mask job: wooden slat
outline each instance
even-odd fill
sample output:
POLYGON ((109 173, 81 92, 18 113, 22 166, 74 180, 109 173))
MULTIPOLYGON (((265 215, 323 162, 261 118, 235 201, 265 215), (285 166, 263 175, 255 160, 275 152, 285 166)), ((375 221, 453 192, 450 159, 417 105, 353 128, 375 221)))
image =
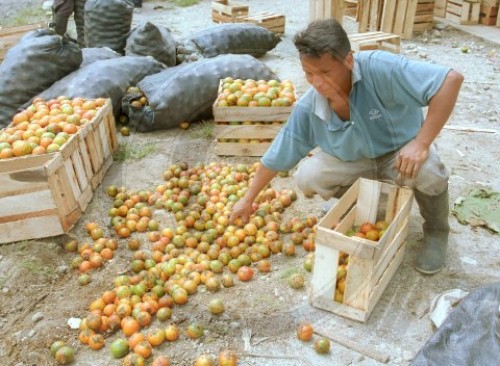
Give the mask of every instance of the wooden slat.
POLYGON ((72 159, 66 159, 64 162, 64 167, 68 181, 69 181, 72 194, 76 202, 81 193, 81 191, 78 182, 77 176, 71 160, 72 159))
POLYGON ((415 22, 415 15, 417 11, 417 6, 418 0, 408 0, 408 4, 406 8, 405 21, 404 25, 403 26, 403 30, 402 37, 406 39, 411 39, 413 36, 413 25, 415 22))
POLYGON ((349 261, 345 286, 344 299, 344 304, 366 311, 368 307, 368 301, 371 290, 371 275, 373 270, 374 262, 371 260, 354 256, 350 256, 349 261))
POLYGON ((324 229, 318 230, 316 240, 317 246, 322 245, 331 247, 358 257, 364 259, 373 259, 377 247, 377 243, 369 240, 353 236, 352 237, 348 237, 342 234, 324 229))
POLYGON ((105 161, 100 170, 93 176, 91 181, 92 189, 96 189, 98 185, 102 182, 107 171, 112 164, 113 162, 113 157, 109 156, 105 161))
POLYGON ((43 165, 55 157, 55 153, 50 154, 36 155, 28 155, 20 157, 5 159, 0 160, 0 173, 13 173, 19 171, 23 171, 28 170, 33 168, 37 168, 43 165))
POLYGON ((383 32, 392 33, 393 29, 395 12, 396 8, 396 4, 397 0, 385 0, 381 22, 381 29, 383 32))
POLYGON ((214 121, 245 121, 249 120, 260 121, 286 121, 294 107, 290 107, 213 107, 214 121))
POLYGON ((381 183, 379 182, 362 179, 361 178, 360 183, 359 192, 357 202, 358 209, 355 221, 355 225, 360 225, 366 222, 375 222, 377 216, 379 199, 380 195, 381 183))
POLYGON ((359 190, 359 179, 348 189, 335 205, 332 209, 330 209, 326 215, 319 221, 318 226, 318 230, 322 228, 329 230, 335 224, 339 224, 341 217, 345 215, 348 211, 350 207, 356 203, 359 190))
POLYGON ((399 34, 401 35, 403 32, 404 24, 406 19, 405 18, 406 12, 408 5, 408 0, 399 0, 397 5, 395 19, 394 27, 392 33, 399 34))
POLYGON ((54 200, 49 189, 38 191, 30 192, 23 194, 19 194, 8 197, 3 197, 0 201, 0 219, 18 214, 27 216, 32 212, 51 210, 56 208, 54 200))
POLYGON ((374 264, 373 272, 371 278, 371 286, 372 290, 378 283, 383 273, 386 269, 398 250, 404 243, 407 234, 408 228, 408 220, 407 218, 404 224, 394 238, 390 245, 383 249, 383 253, 379 257, 378 261, 374 264))
POLYGON ((360 20, 358 28, 359 33, 360 32, 366 32, 368 29, 368 25, 370 17, 371 1, 369 0, 360 0, 361 6, 361 11, 360 20))
POLYGON ((19 221, 0 223, 0 243, 9 243, 9 242, 39 238, 43 227, 43 235, 47 237, 59 235, 65 233, 62 227, 57 214, 47 216, 35 217, 24 219, 20 219, 19 221))
POLYGON ((365 322, 368 318, 369 314, 365 311, 332 301, 330 298, 317 296, 312 298, 312 295, 309 299, 311 305, 317 308, 328 311, 346 318, 361 322, 365 322))
POLYGON ((236 143, 228 142, 222 143, 218 142, 215 148, 215 154, 222 156, 263 156, 269 147, 271 143, 236 143))
POLYGON ((311 283, 312 287, 312 297, 323 297, 327 298, 332 302, 334 301, 334 297, 336 284, 336 280, 339 256, 339 251, 335 249, 326 246, 316 247, 315 253, 314 266, 311 283))
POLYGON ((277 134, 283 125, 274 125, 270 124, 268 125, 214 125, 214 131, 215 135, 218 139, 222 138, 231 139, 273 139, 277 134))
POLYGON ((402 245, 382 276, 378 284, 374 289, 369 299, 369 306, 367 310, 367 316, 369 316, 375 307, 377 303, 390 281, 393 277, 400 265, 404 257, 405 245, 402 245))
POLYGON ((79 151, 75 151, 71 156, 70 158, 75 171, 78 183, 78 185, 81 191, 84 191, 89 185, 90 176, 89 178, 87 175, 85 169, 84 164, 82 160, 81 155, 79 151))

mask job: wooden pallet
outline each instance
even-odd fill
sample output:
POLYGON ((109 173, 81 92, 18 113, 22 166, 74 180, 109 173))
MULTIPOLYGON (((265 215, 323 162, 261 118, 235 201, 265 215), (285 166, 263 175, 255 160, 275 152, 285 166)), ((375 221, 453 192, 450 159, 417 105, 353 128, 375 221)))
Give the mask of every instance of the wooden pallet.
POLYGON ((378 301, 403 259, 410 211, 413 198, 412 189, 400 188, 390 184, 373 181, 361 178, 352 186, 318 224, 314 267, 309 302, 316 307, 357 321, 366 322, 378 301), (382 238, 376 242, 356 237, 349 237, 344 235, 353 225, 384 220, 391 223, 382 238), (350 255, 342 303, 334 301, 336 287, 339 256, 341 251, 350 255))
POLYGON ((0 160, 0 244, 16 241, 48 237, 62 234, 70 230, 75 223, 83 214, 97 186, 103 179, 106 172, 112 163, 112 153, 117 147, 116 131, 111 102, 110 100, 99 110, 94 119, 72 136, 59 152, 41 155, 31 155, 15 158, 0 160))
POLYGON ((21 26, 0 28, 0 62, 4 59, 7 52, 13 46, 27 33, 34 30, 41 29, 47 27, 47 22, 40 22, 38 23, 21 26))
POLYGON ((491 26, 496 24, 497 23, 498 11, 499 9, 498 4, 495 6, 481 4, 480 7, 480 15, 479 22, 484 25, 491 26))
POLYGON ((285 24, 286 20, 285 15, 274 13, 264 12, 253 16, 241 17, 241 22, 251 23, 265 28, 278 34, 285 34, 285 24))
POLYGON ((420 32, 425 30, 432 29, 434 8, 434 0, 360 0, 360 7, 359 14, 360 20, 358 28, 359 32, 374 31, 381 31, 400 35, 403 39, 411 39, 414 32, 420 32))
POLYGON ((236 1, 228 0, 213 0, 212 3, 212 21, 218 23, 235 23, 239 21, 238 18, 247 17, 249 13, 249 7, 242 3, 236 1))
POLYGON ((456 24, 468 25, 479 24, 480 4, 477 0, 448 0, 446 12, 446 19, 456 24))
POLYGON ((348 35, 351 43, 351 47, 353 51, 376 50, 383 50, 398 54, 400 53, 400 36, 393 34, 381 32, 368 32, 364 33, 360 33, 352 34, 348 35))
POLYGON ((344 0, 309 0, 309 23, 315 20, 328 19, 334 18, 341 24, 342 24, 344 13, 344 6, 345 8, 344 0))

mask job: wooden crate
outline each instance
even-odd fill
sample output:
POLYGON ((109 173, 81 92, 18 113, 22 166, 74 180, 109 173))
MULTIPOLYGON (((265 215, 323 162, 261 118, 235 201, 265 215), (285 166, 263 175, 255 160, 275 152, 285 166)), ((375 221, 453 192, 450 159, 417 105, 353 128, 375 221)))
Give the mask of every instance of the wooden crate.
POLYGON ((0 62, 4 59, 6 54, 8 50, 16 44, 25 34, 31 31, 47 27, 47 22, 40 22, 38 23, 21 26, 0 28, 0 62))
POLYGON ((280 121, 268 122, 256 122, 252 121, 238 122, 220 122, 216 121, 214 130, 217 142, 215 152, 217 155, 226 156, 262 156, 270 146, 273 140, 285 122, 280 121))
POLYGON ((376 50, 383 50, 398 54, 400 53, 400 36, 393 34, 381 32, 368 32, 364 33, 360 33, 352 34, 348 35, 351 43, 351 47, 353 51, 376 50))
POLYGON ((285 24, 286 20, 285 15, 274 13, 264 12, 253 16, 244 17, 240 18, 242 22, 251 23, 265 28, 278 34, 285 34, 285 24))
POLYGON ((236 1, 228 0, 213 0, 212 3, 212 18, 213 22, 220 23, 233 23, 238 22, 240 17, 247 17, 249 13, 249 7, 242 3, 236 1))
POLYGON ((62 234, 68 231, 82 215, 93 196, 94 190, 102 180, 107 170, 112 163, 112 153, 117 147, 116 131, 111 102, 109 99, 92 120, 76 134, 72 136, 59 152, 41 155, 30 155, 22 157, 0 160, 0 243, 5 243, 22 240, 48 237, 62 234))
POLYGON ((344 16, 351 18, 351 19, 356 20, 357 14, 358 4, 358 0, 344 0, 344 16))
POLYGON ((342 24, 344 12, 344 6, 345 8, 344 0, 309 0, 309 23, 315 20, 328 19, 334 18, 341 24, 342 24))
POLYGON ((480 6, 480 15, 479 22, 484 25, 491 26, 496 24, 497 22, 498 12, 499 8, 498 3, 496 6, 488 5, 481 3, 480 6))
POLYGON ((397 270, 403 258, 410 210, 413 199, 412 189, 397 187, 393 185, 361 178, 350 188, 318 224, 314 268, 312 280, 312 287, 309 297, 310 303, 314 306, 354 320, 365 322, 373 310, 384 290, 397 270), (343 235, 354 226, 366 222, 373 222, 383 220, 390 223, 384 235, 376 242, 361 238, 343 235), (349 254, 349 261, 343 303, 334 301, 338 265, 340 251, 349 254))
POLYGON ((479 23, 480 3, 476 0, 448 0, 446 12, 446 19, 454 23, 459 24, 466 25, 477 24, 479 23))
POLYGON ((446 14, 446 10, 447 0, 435 0, 434 12, 434 16, 445 18, 446 14))

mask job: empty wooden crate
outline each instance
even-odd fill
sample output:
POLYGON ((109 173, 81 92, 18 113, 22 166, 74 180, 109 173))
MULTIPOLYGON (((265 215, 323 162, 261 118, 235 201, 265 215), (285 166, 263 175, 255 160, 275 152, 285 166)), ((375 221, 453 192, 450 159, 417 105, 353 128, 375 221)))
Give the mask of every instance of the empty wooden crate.
POLYGON ((480 6, 479 0, 448 0, 447 4, 446 13, 446 19, 454 23, 464 25, 479 24, 480 6))
POLYGON ((371 50, 383 50, 398 54, 400 53, 400 37, 399 35, 382 32, 367 32, 363 33, 359 33, 353 34, 348 35, 351 45, 352 50, 356 51, 371 50))
POLYGON ((414 194, 411 189, 398 187, 391 184, 363 179, 358 179, 318 224, 314 267, 311 292, 309 298, 312 306, 355 320, 364 322, 368 319, 384 290, 397 270, 403 258, 408 227, 408 219, 414 194), (374 223, 378 221, 383 221, 389 224, 379 241, 373 241, 363 238, 345 235, 354 227, 367 222, 374 223), (345 252, 349 257, 342 302, 334 301, 336 289, 339 259, 345 252))
POLYGON ((212 20, 217 23, 234 23, 240 21, 239 18, 243 17, 247 17, 249 13, 249 7, 242 3, 236 1, 228 0, 213 0, 212 3, 212 20))
POLYGON ((117 146, 115 123, 110 99, 102 106, 95 117, 67 141, 58 152, 40 155, 30 155, 0 160, 0 243, 54 236, 67 232, 83 214, 96 188, 112 163, 112 153, 117 146))
POLYGON ((255 24, 262 27, 274 32, 278 34, 285 34, 285 24, 286 20, 285 15, 281 14, 271 13, 265 12, 252 16, 244 17, 241 21, 243 22, 255 24))

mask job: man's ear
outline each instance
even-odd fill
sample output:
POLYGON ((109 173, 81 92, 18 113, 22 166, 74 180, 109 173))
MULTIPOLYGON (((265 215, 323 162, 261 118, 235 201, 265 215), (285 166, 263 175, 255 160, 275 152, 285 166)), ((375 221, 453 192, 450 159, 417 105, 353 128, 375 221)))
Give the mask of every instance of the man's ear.
POLYGON ((347 55, 344 60, 344 63, 348 68, 352 70, 354 66, 354 51, 351 50, 347 55))

